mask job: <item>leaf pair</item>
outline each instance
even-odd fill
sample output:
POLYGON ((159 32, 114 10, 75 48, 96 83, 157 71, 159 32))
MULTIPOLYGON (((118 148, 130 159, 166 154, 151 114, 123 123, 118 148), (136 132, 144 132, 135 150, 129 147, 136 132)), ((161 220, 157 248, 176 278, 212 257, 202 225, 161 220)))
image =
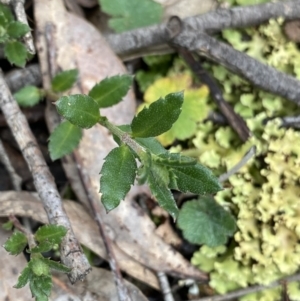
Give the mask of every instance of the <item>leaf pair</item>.
POLYGON ((203 195, 206 194, 213 194, 222 189, 218 180, 209 169, 197 163, 193 159, 175 154, 171 154, 167 152, 153 159, 151 166, 145 166, 144 168, 148 169, 148 176, 146 180, 150 188, 152 193, 157 200, 160 206, 169 212, 174 219, 176 219, 178 212, 178 208, 171 192, 171 189, 203 195))
POLYGON ((26 24, 18 21, 15 21, 13 16, 8 6, 0 3, 0 43, 5 43, 4 49, 4 53, 6 57, 11 63, 16 65, 20 67, 24 67, 28 56, 27 50, 25 46, 20 42, 18 40, 31 30, 26 24))
POLYGON ((137 154, 131 151, 129 147, 123 144, 119 147, 112 150, 105 159, 101 172, 100 187, 100 191, 102 195, 101 201, 108 212, 119 205, 120 201, 124 199, 134 181, 137 173, 140 184, 144 183, 148 184, 153 195, 161 207, 168 211, 175 221, 178 214, 178 209, 170 189, 172 189, 199 194, 215 193, 221 189, 218 179, 205 167, 197 163, 194 159, 176 154, 169 153, 160 145, 158 141, 151 137, 149 138, 138 138, 137 141, 147 148, 147 153, 139 158, 137 154), (141 160, 142 164, 138 169, 135 161, 135 157, 141 160))
MULTIPOLYGON (((81 128, 90 128, 98 122, 100 117, 99 108, 105 108, 117 104, 127 93, 132 83, 132 77, 128 75, 117 75, 103 80, 92 88, 88 95, 74 95, 61 97, 56 103, 57 109, 60 114, 64 116, 67 120, 58 126, 51 135, 50 138, 49 148, 51 159, 54 160, 58 159, 67 154, 71 153, 78 145, 82 136, 81 128)), ((69 70, 58 74, 52 81, 52 89, 56 92, 62 92, 70 89, 77 79, 78 74, 77 70, 69 70)))
MULTIPOLYGON (((52 279, 50 273, 50 268, 65 273, 71 272, 69 268, 59 263, 43 257, 40 252, 46 252, 51 250, 55 245, 60 244, 67 231, 63 226, 51 225, 46 225, 41 227, 40 227, 34 236, 35 241, 39 243, 36 247, 32 247, 29 251, 31 254, 29 262, 20 275, 17 284, 13 287, 18 288, 23 288, 29 281, 30 288, 32 295, 37 300, 47 300, 50 295, 52 286, 52 279)), ((21 254, 28 243, 26 235, 17 231, 5 242, 4 248, 12 255, 21 254)))
MULTIPOLYGON (((56 244, 60 244, 62 239, 65 235, 67 231, 63 226, 51 225, 47 225, 40 227, 37 231, 34 236, 35 241, 39 243, 39 245, 29 250, 33 253, 50 251, 56 244)), ((21 253, 27 245, 28 241, 26 236, 23 232, 15 231, 12 236, 8 239, 4 245, 5 250, 12 255, 17 255, 21 253)))

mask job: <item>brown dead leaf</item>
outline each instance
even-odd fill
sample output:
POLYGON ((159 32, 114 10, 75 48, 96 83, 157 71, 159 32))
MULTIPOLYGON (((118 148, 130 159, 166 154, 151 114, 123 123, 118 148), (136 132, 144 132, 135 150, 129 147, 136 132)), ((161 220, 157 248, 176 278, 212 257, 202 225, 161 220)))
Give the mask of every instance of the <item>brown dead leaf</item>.
MULTIPOLYGON (((64 201, 64 206, 73 228, 75 234, 79 241, 99 256, 106 259, 106 252, 97 227, 95 222, 80 204, 70 201, 64 201)), ((0 216, 8 216, 11 214, 23 217, 29 217, 42 223, 48 223, 48 220, 42 204, 38 197, 35 193, 9 191, 7 192, 0 192, 0 216)), ((113 243, 114 252, 121 269, 136 278, 147 283, 151 286, 158 289, 159 285, 155 274, 150 270, 135 261, 122 251, 113 243)))
MULTIPOLYGON (((74 68, 79 69, 80 77, 79 83, 70 93, 74 94, 80 92, 86 94, 94 84, 109 76, 126 72, 122 63, 114 54, 98 31, 90 24, 83 20, 66 12, 61 0, 45 1, 35 0, 35 15, 38 31, 38 50, 40 58, 42 72, 44 76, 44 86, 49 88, 50 78, 46 75, 50 73, 50 68, 66 70, 74 68), (51 28, 51 43, 47 43, 45 37, 49 28, 51 28), (48 66, 48 58, 47 47, 51 47, 51 62, 52 66, 48 66)), ((137 262, 156 271, 161 271, 185 277, 191 277, 199 279, 206 279, 207 277, 192 265, 154 233, 155 228, 153 223, 137 204, 133 202, 129 195, 126 199, 118 208, 107 214, 101 205, 102 217, 110 237, 117 247, 128 255, 128 261, 137 262)), ((95 125, 92 129, 84 131, 83 138, 78 149, 75 153, 76 162, 86 190, 91 198, 99 202, 99 174, 104 158, 112 148, 117 146, 108 131, 99 125, 95 125)), ((135 112, 135 99, 131 90, 123 101, 117 105, 101 111, 115 124, 125 124, 130 122, 135 112)))
MULTIPOLYGON (((86 279, 82 282, 75 285, 77 286, 72 286, 68 280, 67 275, 59 273, 54 273, 53 278, 54 285, 50 299, 50 301, 68 301, 72 300, 93 301, 119 301, 118 296, 113 276, 111 272, 101 268, 93 268, 92 272, 87 275, 86 279)), ((132 301, 146 301, 147 299, 141 292, 137 287, 125 280, 125 284, 132 299, 132 301)))
POLYGON ((17 282, 18 277, 27 264, 27 262, 23 254, 16 256, 9 255, 2 246, 3 246, 7 239, 12 233, 8 231, 3 230, 0 223, 0 267, 1 265, 0 274, 0 300, 26 301, 32 300, 30 291, 28 286, 23 287, 25 288, 18 289, 12 288, 17 282))

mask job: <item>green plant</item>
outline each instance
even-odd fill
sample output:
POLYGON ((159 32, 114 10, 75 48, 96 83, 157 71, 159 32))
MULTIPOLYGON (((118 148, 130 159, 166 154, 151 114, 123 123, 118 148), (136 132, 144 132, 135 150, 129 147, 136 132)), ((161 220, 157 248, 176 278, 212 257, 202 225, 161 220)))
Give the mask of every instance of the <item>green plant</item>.
MULTIPOLYGON (((211 67, 214 76, 223 84, 225 98, 229 100, 235 109, 246 121, 253 134, 251 140, 242 145, 230 126, 215 126, 211 122, 198 125, 198 131, 192 142, 195 147, 182 154, 191 154, 220 173, 236 164, 251 144, 257 146, 257 157, 230 178, 227 186, 232 188, 218 192, 215 198, 218 203, 229 210, 236 217, 238 230, 228 244, 216 247, 203 246, 192 258, 192 263, 210 273, 210 285, 218 293, 225 293, 232 290, 258 284, 266 285, 273 281, 292 274, 299 270, 299 215, 298 196, 300 191, 299 182, 299 146, 293 142, 299 140, 299 134, 296 130, 282 128, 280 119, 267 120, 273 117, 287 116, 299 114, 299 107, 281 98, 254 88, 241 79, 230 73, 220 66, 211 67)), ((299 78, 298 60, 300 53, 295 44, 288 41, 281 31, 281 20, 272 20, 268 23, 256 29, 239 31, 231 30, 223 33, 223 37, 241 50, 245 51, 256 58, 260 59, 275 67, 299 78), (250 40, 242 38, 247 33, 251 36, 250 40)), ((239 299, 247 301, 266 300, 274 301, 280 299, 280 289, 276 288, 245 296, 239 299)), ((300 296, 299 283, 287 283, 287 292, 291 300, 299 300, 300 296)))
POLYGON ((65 235, 67 230, 63 226, 51 225, 46 225, 41 227, 40 227, 34 235, 25 231, 21 232, 19 231, 15 231, 12 236, 8 239, 4 245, 5 250, 12 255, 17 255, 23 252, 27 245, 29 248, 25 250, 30 254, 30 259, 27 265, 20 274, 17 284, 13 287, 18 288, 23 288, 28 282, 32 295, 36 301, 47 301, 50 295, 52 286, 52 280, 50 272, 51 270, 55 270, 66 273, 70 272, 69 268, 57 262, 44 257, 41 253, 56 249, 65 235))
POLYGON ((211 194, 217 192, 221 187, 216 177, 214 177, 210 170, 188 157, 171 153, 165 149, 161 145, 154 137, 168 131, 179 117, 183 103, 183 92, 172 93, 152 103, 149 108, 145 108, 134 117, 130 125, 116 126, 110 123, 108 119, 100 114, 99 109, 114 105, 121 101, 126 94, 133 79, 127 75, 109 77, 95 85, 87 95, 73 95, 60 97, 56 103, 57 111, 68 120, 61 124, 50 137, 49 149, 51 157, 55 159, 70 151, 71 148, 66 149, 71 139, 75 141, 72 146, 76 146, 80 139, 80 128, 89 128, 98 123, 110 130, 119 146, 114 149, 107 155, 101 171, 100 188, 102 195, 101 200, 107 211, 114 210, 127 193, 137 176, 139 183, 147 183, 159 204, 170 213, 175 220, 179 211, 170 189, 199 194, 211 194), (60 134, 65 136, 64 140, 57 138, 60 134), (140 161, 141 165, 137 167, 136 160, 140 161), (66 134, 66 128, 69 129, 66 134))
MULTIPOLYGON (((71 152, 78 145, 82 135, 82 128, 90 128, 98 123, 105 127, 112 133, 115 140, 119 146, 113 149, 106 157, 101 172, 100 184, 101 200, 107 211, 114 209, 126 195, 137 177, 138 183, 147 183, 159 205, 169 212, 175 221, 179 212, 171 190, 173 189, 202 195, 215 193, 221 189, 221 185, 209 169, 198 163, 195 159, 176 153, 172 153, 166 150, 154 137, 169 130, 179 117, 183 106, 183 92, 170 93, 165 98, 161 98, 139 112, 133 119, 131 124, 118 126, 114 125, 105 117, 101 115, 101 109, 117 104, 127 94, 132 82, 132 77, 128 75, 117 75, 103 80, 92 88, 88 95, 73 95, 60 97, 55 103, 58 111, 66 119, 52 133, 49 140, 49 149, 51 158, 55 160, 71 152), (138 168, 136 161, 141 163, 138 168)), ((52 81, 52 90, 45 92, 53 98, 57 97, 53 92, 61 92, 70 88, 75 82, 77 78, 76 69, 59 73, 52 81)), ((224 234, 220 234, 221 239, 215 238, 214 244, 224 243, 224 238, 233 234, 235 229, 234 221, 224 212, 228 219, 224 224, 226 230, 222 230, 222 223, 218 229, 224 234), (225 225, 229 220, 230 226, 225 225)), ((205 206, 214 212, 223 211, 222 207, 216 208, 216 205, 210 206, 209 204, 205 206)), ((24 93, 21 101, 27 103, 30 98, 30 93, 24 93)), ((188 227, 184 229, 184 235, 195 230, 188 227)), ((211 244, 204 238, 201 242, 211 244)))
POLYGON ((120 32, 150 25, 161 22, 163 11, 162 5, 151 0, 129 0, 125 1, 119 0, 98 0, 101 7, 102 11, 113 17, 108 22, 109 26, 117 32, 120 32))
POLYGON ((30 28, 25 24, 21 22, 13 20, 15 19, 11 12, 9 7, 1 3, 0 4, 0 44, 4 44, 4 54, 11 64, 14 64, 20 67, 25 67, 26 59, 30 57, 25 46, 19 41, 24 35, 30 31, 30 28))

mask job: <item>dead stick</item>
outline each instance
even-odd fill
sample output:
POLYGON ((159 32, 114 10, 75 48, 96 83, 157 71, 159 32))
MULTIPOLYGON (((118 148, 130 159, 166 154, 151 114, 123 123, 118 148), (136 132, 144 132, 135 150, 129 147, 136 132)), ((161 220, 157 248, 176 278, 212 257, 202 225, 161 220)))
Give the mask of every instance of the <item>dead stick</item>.
POLYGON ((70 280, 73 284, 78 280, 84 278, 91 268, 74 234, 69 220, 63 208, 61 199, 53 178, 38 146, 35 138, 30 129, 27 121, 11 94, 4 79, 2 71, 0 71, 0 107, 11 130, 28 165, 33 177, 35 187, 42 201, 50 223, 64 226, 68 231, 61 244, 61 258, 63 263, 72 269, 69 275, 70 280))
MULTIPOLYGON (((227 9, 219 9, 200 15, 187 18, 183 20, 185 31, 193 30, 193 31, 209 33, 209 34, 217 32, 227 28, 236 28, 256 26, 266 22, 271 19, 276 19, 280 17, 286 20, 290 20, 299 19, 300 11, 300 1, 295 0, 293 1, 286 1, 270 2, 263 4, 239 7, 235 7, 227 9)), ((162 24, 145 27, 129 31, 119 34, 112 34, 107 36, 106 39, 117 54, 123 58, 130 54, 136 53, 154 46, 166 44, 167 40, 166 27, 168 23, 162 23, 162 24)))
POLYGON ((243 296, 249 294, 261 291, 279 286, 283 284, 283 283, 287 283, 291 282, 298 281, 300 280, 300 274, 294 274, 296 275, 289 276, 273 282, 271 284, 267 285, 266 286, 262 285, 251 286, 247 288, 234 291, 224 295, 222 295, 207 297, 193 300, 195 301, 219 301, 232 300, 243 296))

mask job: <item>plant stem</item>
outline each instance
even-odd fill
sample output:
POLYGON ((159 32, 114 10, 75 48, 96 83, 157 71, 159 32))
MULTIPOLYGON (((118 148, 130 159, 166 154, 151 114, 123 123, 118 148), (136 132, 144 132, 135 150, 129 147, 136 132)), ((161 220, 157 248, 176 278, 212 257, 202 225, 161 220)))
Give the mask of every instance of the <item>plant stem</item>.
POLYGON ((108 121, 109 120, 105 117, 101 116, 99 123, 100 124, 105 127, 113 134, 119 138, 122 142, 128 146, 142 159, 146 153, 146 149, 139 144, 135 141, 135 140, 131 138, 130 134, 122 130, 108 121))

